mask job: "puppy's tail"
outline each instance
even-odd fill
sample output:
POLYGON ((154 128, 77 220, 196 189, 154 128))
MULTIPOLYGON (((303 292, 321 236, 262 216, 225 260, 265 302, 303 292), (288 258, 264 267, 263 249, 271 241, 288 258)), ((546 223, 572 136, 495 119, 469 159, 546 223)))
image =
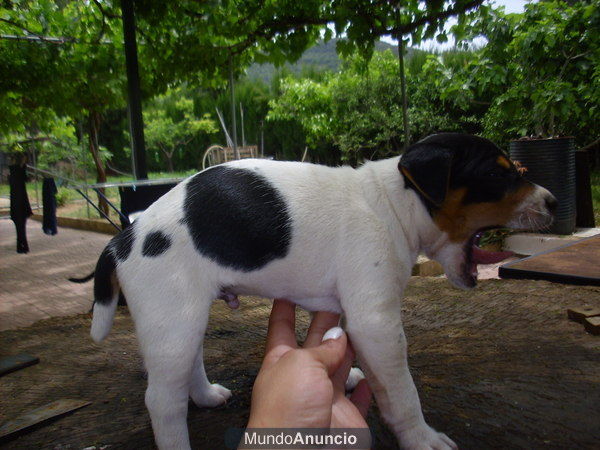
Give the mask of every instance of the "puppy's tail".
POLYGON ((116 272, 116 261, 109 244, 103 251, 98 260, 94 274, 94 295, 93 316, 91 330, 91 337, 97 343, 103 340, 108 334, 112 325, 115 312, 118 302, 120 290, 116 272))
POLYGON ((68 278, 69 281, 75 283, 85 283, 90 280, 94 277, 94 272, 92 272, 89 274, 82 278, 73 278, 75 277, 68 278))

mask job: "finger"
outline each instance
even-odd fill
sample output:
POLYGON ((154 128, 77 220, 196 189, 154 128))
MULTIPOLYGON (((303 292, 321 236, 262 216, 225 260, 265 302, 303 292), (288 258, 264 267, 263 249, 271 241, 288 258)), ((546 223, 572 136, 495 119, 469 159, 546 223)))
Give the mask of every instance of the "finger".
POLYGON ((281 345, 297 348, 297 344, 295 332, 295 305, 283 299, 275 299, 273 305, 270 317, 269 322, 266 346, 266 355, 275 348, 281 345))
POLYGON ((333 312, 316 312, 311 322, 303 348, 317 347, 320 344, 326 331, 338 325, 340 316, 334 313, 333 312))
POLYGON ((350 401, 356 406, 362 416, 366 418, 371 401, 372 396, 372 392, 365 378, 358 383, 350 397, 350 401))
POLYGON ((344 396, 346 391, 345 388, 346 382, 350 372, 355 356, 354 352, 350 345, 347 345, 345 352, 344 357, 339 367, 336 371, 331 377, 334 388, 335 394, 336 395, 344 396))
POLYGON ((318 347, 307 348, 302 350, 310 353, 313 358, 322 364, 327 371, 328 375, 331 376, 339 369, 345 357, 347 345, 347 336, 340 327, 334 327, 324 334, 324 340, 318 347))

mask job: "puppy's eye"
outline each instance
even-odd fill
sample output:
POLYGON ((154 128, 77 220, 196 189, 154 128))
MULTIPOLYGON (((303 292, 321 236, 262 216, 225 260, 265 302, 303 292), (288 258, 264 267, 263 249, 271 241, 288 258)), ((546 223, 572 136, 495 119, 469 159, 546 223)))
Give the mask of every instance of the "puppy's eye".
POLYGON ((485 174, 485 176, 490 177, 501 177, 505 175, 506 174, 502 171, 498 169, 492 169, 485 174))

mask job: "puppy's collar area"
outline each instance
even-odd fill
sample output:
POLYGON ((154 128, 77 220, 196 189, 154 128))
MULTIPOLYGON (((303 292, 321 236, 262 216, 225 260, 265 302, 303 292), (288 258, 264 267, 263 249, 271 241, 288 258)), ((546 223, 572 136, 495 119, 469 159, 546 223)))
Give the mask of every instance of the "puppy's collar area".
MULTIPOLYGON (((406 214, 406 211, 400 211, 390 195, 389 187, 381 180, 378 171, 374 169, 376 168, 370 167, 371 178, 376 185, 377 191, 387 204, 386 209, 391 210, 394 218, 401 229, 403 234, 406 238, 412 260, 417 258, 416 257, 420 251, 420 244, 421 240, 418 229, 416 235, 408 230, 404 222, 402 213, 406 214)), ((406 195, 410 193, 416 197, 408 199, 410 203, 417 207, 419 202, 413 200, 418 200, 414 191, 410 191, 399 181, 398 185, 399 191, 406 195)), ((396 168, 396 163, 394 163, 394 170, 396 174, 398 173, 396 168)), ((402 180, 401 176, 398 180, 402 180)), ((406 208, 406 204, 402 205, 406 208)))

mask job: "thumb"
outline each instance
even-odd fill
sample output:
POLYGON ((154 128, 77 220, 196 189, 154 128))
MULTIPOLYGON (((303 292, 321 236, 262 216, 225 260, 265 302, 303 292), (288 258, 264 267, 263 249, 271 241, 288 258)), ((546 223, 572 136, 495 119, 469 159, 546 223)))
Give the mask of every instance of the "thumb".
POLYGON ((327 371, 329 376, 333 375, 336 372, 343 362, 346 351, 347 343, 347 337, 344 331, 339 327, 334 327, 327 331, 323 337, 322 342, 319 346, 306 349, 313 357, 316 360, 323 364, 327 371))

